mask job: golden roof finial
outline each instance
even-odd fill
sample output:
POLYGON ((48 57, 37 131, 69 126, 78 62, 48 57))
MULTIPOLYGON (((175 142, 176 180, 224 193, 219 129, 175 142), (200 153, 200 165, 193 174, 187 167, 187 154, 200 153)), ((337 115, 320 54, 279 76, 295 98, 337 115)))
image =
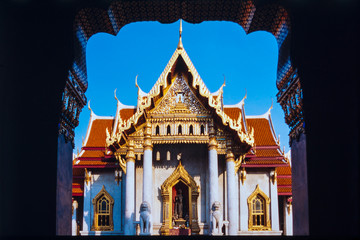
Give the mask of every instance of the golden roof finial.
POLYGON ((180 19, 180 23, 179 34, 179 42, 177 48, 179 49, 183 49, 182 40, 182 19, 180 19))

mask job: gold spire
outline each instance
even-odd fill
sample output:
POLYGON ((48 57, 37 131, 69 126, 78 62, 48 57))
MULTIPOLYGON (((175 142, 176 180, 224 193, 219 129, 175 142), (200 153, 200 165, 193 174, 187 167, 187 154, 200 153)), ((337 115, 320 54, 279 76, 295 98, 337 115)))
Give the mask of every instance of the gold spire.
POLYGON ((182 38, 182 19, 180 19, 180 23, 179 34, 179 42, 177 48, 178 49, 183 49, 182 40, 181 36, 182 38))

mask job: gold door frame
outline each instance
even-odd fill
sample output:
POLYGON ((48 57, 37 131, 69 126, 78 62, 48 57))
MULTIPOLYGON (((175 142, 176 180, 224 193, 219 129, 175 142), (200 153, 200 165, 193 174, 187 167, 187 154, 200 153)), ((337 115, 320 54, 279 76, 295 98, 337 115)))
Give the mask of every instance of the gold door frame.
POLYGON ((197 205, 197 201, 199 194, 199 187, 194 180, 184 168, 180 160, 179 164, 172 174, 167 178, 161 186, 161 193, 163 205, 163 220, 162 225, 160 230, 162 235, 169 235, 169 231, 172 227, 172 187, 181 181, 183 183, 188 187, 189 203, 189 224, 192 234, 199 234, 200 230, 198 223, 197 205))

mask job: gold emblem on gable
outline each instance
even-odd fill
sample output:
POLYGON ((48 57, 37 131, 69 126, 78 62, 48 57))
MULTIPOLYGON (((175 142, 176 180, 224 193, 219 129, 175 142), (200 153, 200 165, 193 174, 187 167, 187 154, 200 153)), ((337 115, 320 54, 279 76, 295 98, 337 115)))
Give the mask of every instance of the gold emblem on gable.
POLYGON ((177 76, 173 83, 164 97, 160 102, 154 109, 151 113, 158 114, 165 114, 182 113, 205 114, 209 114, 209 112, 199 101, 193 93, 183 77, 183 76, 179 75, 181 76, 177 76))

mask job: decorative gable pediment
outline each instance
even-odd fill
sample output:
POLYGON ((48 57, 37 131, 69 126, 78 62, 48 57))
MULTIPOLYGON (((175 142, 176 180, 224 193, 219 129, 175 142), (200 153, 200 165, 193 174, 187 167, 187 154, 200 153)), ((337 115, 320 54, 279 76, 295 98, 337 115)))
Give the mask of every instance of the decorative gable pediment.
POLYGON ((150 113, 157 114, 165 114, 184 113, 188 113, 200 115, 206 115, 210 113, 201 103, 194 94, 187 83, 183 75, 177 75, 163 98, 155 108, 150 113))

